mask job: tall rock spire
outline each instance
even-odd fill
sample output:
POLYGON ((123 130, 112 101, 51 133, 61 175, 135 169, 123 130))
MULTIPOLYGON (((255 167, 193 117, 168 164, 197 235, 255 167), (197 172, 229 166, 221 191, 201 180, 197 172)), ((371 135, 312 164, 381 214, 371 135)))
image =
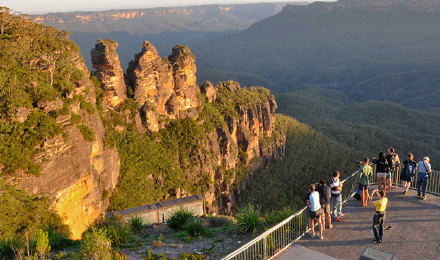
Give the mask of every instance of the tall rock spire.
POLYGON ((127 99, 126 86, 124 79, 124 74, 120 64, 119 58, 116 50, 118 43, 108 39, 106 40, 98 40, 94 48, 91 52, 92 62, 93 67, 95 70, 93 74, 100 81, 105 92, 105 101, 109 107, 114 108, 127 99))

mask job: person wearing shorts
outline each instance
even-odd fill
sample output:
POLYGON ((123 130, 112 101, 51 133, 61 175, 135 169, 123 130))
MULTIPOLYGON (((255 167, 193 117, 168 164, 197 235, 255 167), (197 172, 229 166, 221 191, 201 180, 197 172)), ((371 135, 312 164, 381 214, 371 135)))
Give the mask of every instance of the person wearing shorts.
POLYGON ((360 190, 361 200, 361 207, 365 207, 367 206, 369 194, 368 193, 368 187, 370 183, 369 178, 373 175, 373 171, 371 166, 369 164, 369 159, 365 158, 362 166, 359 168, 358 173, 359 180, 358 183, 358 189, 360 190))
POLYGON ((315 232, 315 220, 319 221, 318 222, 320 234, 318 238, 322 240, 323 238, 323 233, 321 217, 320 218, 321 213, 321 209, 319 193, 315 190, 315 186, 316 185, 312 184, 309 187, 309 193, 307 197, 307 203, 309 210, 309 226, 311 230, 310 236, 315 237, 316 237, 315 232))
POLYGON ((323 227, 323 231, 325 231, 325 220, 327 217, 328 228, 332 230, 333 226, 331 222, 331 188, 327 185, 326 180, 321 180, 319 185, 317 188, 317 190, 320 196, 321 212, 321 220, 323 227))
POLYGON ((384 152, 380 152, 379 155, 379 159, 375 159, 374 157, 372 163, 377 165, 376 172, 377 170, 377 177, 378 187, 378 191, 379 189, 380 191, 383 184, 383 189, 386 189, 386 177, 387 173, 389 170, 389 165, 388 161, 384 152))

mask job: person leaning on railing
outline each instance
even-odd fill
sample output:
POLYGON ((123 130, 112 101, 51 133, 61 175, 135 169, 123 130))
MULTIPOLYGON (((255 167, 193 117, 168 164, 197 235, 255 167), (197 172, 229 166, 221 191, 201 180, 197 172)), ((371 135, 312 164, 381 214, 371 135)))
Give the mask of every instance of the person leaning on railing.
POLYGON ((399 157, 397 153, 395 153, 395 148, 391 147, 388 149, 388 153, 386 157, 387 160, 389 165, 389 169, 386 175, 386 179, 388 186, 389 190, 392 190, 392 175, 394 171, 394 169, 400 165, 400 161, 399 157))
POLYGON ((426 198, 426 194, 429 178, 432 172, 430 162, 430 158, 428 157, 424 157, 422 161, 419 162, 417 167, 418 171, 417 188, 417 198, 423 200, 427 199, 426 198))

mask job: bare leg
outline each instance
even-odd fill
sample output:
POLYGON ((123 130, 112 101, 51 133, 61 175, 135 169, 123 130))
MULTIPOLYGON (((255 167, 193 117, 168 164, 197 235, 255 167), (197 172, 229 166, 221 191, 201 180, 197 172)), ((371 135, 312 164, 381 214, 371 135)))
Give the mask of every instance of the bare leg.
POLYGON ((319 221, 318 225, 319 224, 320 233, 320 237, 324 236, 323 235, 323 231, 325 223, 323 222, 321 218, 320 217, 319 221))
POLYGON ((325 230, 325 214, 322 214, 320 217, 320 222, 323 223, 324 223, 322 227, 323 231, 322 229, 323 233, 325 230))
POLYGON ((329 213, 325 213, 325 215, 326 215, 329 228, 330 229, 334 228, 333 227, 333 225, 331 223, 331 217, 329 213))
POLYGON ((315 235, 315 226, 314 228, 315 224, 314 226, 314 220, 310 218, 309 221, 311 231, 313 236, 315 235))
POLYGON ((382 178, 381 177, 377 177, 378 186, 378 190, 381 190, 381 186, 382 178))

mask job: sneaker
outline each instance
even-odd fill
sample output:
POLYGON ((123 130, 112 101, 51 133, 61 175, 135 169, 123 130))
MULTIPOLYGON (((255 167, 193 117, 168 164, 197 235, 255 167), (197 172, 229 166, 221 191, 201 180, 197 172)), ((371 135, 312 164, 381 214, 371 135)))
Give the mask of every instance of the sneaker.
POLYGON ((420 200, 426 200, 426 197, 424 196, 420 198, 422 199, 420 200))
POLYGON ((319 239, 322 240, 324 239, 323 236, 319 236, 319 239))
POLYGON ((345 214, 343 213, 338 217, 345 217, 345 214))
POLYGON ((417 196, 417 199, 421 199, 422 197, 421 196, 417 196))
POLYGON ((329 229, 332 229, 333 227, 333 225, 331 225, 330 224, 329 229))
POLYGON ((373 243, 378 243, 376 244, 381 243, 381 240, 376 240, 376 239, 371 242, 373 243))
POLYGON ((315 237, 315 234, 309 233, 308 234, 309 236, 313 238, 315 237))
POLYGON ((338 222, 342 222, 340 218, 338 217, 337 217, 333 218, 333 219, 338 222))

